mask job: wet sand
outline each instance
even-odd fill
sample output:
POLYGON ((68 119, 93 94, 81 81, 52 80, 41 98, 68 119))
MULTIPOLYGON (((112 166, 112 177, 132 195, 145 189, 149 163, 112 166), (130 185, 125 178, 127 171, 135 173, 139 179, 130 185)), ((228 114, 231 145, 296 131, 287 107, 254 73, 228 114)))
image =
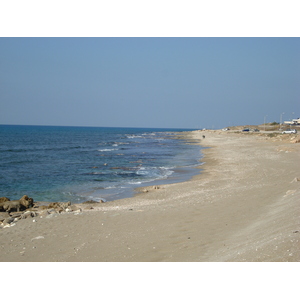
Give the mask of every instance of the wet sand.
POLYGON ((276 261, 300 261, 300 168, 300 143, 292 143, 300 137, 293 135, 270 137, 262 134, 213 131, 196 131, 188 133, 189 137, 199 141, 205 148, 201 174, 186 182, 143 188, 140 193, 133 197, 94 205, 81 205, 85 209, 80 213, 67 213, 48 218, 30 218, 18 221, 14 227, 0 229, 0 237, 1 261, 18 262, 78 261, 117 262, 148 262, 171 261, 175 262, 276 261), (201 138, 204 133, 206 138, 201 138))

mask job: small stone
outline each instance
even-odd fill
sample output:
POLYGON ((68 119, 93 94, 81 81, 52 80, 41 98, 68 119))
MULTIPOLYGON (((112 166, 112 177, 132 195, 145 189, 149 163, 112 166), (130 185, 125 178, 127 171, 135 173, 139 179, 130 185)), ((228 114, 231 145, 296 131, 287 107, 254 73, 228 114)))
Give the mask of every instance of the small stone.
POLYGON ((57 213, 52 213, 48 215, 47 214, 46 218, 50 218, 57 217, 57 213))
POLYGON ((73 204, 68 208, 71 209, 73 211, 81 210, 81 208, 77 207, 77 206, 73 204))
POLYGON ((5 219, 10 217, 8 213, 6 212, 0 212, 0 222, 3 222, 5 219))
POLYGON ((296 177, 295 177, 291 183, 300 181, 300 178, 296 177))
POLYGON ((44 236, 38 236, 36 237, 31 239, 31 241, 40 239, 44 239, 44 236))
POLYGON ((9 224, 13 222, 14 220, 14 218, 10 217, 6 218, 3 222, 5 224, 9 224))

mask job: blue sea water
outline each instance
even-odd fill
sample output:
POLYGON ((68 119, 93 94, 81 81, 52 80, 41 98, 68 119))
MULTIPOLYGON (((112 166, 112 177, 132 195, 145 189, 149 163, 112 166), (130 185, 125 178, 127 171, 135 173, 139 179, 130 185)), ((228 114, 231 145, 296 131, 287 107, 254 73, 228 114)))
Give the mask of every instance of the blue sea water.
POLYGON ((92 199, 97 200, 111 201, 133 195, 136 187, 149 185, 184 181, 199 173, 199 169, 194 168, 200 164, 201 157, 201 147, 197 144, 178 137, 178 132, 189 131, 176 129, 122 128, 88 127, 29 126, 9 125, 0 125, 0 197, 5 196, 11 199, 18 199, 26 193, 36 201, 69 201, 77 203, 92 199))

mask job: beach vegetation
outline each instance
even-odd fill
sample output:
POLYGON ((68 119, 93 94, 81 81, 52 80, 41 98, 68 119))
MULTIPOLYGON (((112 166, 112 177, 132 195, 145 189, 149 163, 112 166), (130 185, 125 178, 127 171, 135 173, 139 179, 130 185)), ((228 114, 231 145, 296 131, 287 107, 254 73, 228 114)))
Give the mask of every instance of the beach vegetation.
POLYGON ((279 133, 273 132, 275 133, 270 133, 266 135, 271 138, 276 137, 281 134, 279 133))

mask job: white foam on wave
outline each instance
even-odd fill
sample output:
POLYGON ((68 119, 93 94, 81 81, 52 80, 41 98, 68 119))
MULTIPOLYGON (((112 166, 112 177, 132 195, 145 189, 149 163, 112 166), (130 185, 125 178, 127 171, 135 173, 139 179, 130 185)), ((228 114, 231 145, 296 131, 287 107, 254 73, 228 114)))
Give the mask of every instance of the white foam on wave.
POLYGON ((171 169, 173 168, 165 167, 141 167, 137 170, 136 174, 144 176, 148 176, 152 178, 154 179, 152 180, 158 179, 165 178, 173 174, 175 172, 171 169))
POLYGON ((112 189, 116 188, 115 184, 114 186, 108 186, 103 189, 112 189))
POLYGON ((104 152, 115 151, 118 149, 98 149, 99 152, 104 152))
POLYGON ((131 139, 136 138, 143 138, 143 136, 139 135, 126 135, 126 137, 131 139))

